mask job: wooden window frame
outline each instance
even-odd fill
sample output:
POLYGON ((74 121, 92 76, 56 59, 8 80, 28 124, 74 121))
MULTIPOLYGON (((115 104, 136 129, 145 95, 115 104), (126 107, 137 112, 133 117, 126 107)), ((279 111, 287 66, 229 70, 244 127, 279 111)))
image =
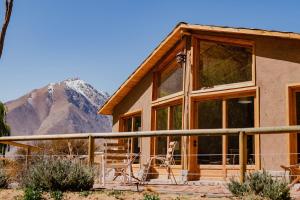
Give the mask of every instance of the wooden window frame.
MULTIPOLYGON (((296 95, 295 97, 296 92, 300 92, 300 83, 292 83, 294 84, 289 84, 287 85, 286 94, 286 103, 287 117, 286 115, 287 121, 287 125, 295 125, 297 124, 296 113, 296 95)), ((298 160, 297 162, 298 156, 294 153, 297 153, 297 143, 297 133, 295 132, 288 134, 288 163, 291 165, 298 164, 298 160)))
POLYGON ((176 62, 176 56, 179 52, 184 50, 185 48, 185 40, 177 42, 156 64, 153 71, 153 78, 152 83, 153 81, 152 96, 152 101, 156 101, 156 100, 172 98, 172 96, 177 94, 179 93, 183 93, 184 87, 184 70, 182 77, 183 75, 182 91, 168 95, 158 98, 157 94, 158 90, 158 75, 168 67, 172 62, 176 62))
MULTIPOLYGON (((234 89, 228 90, 218 91, 203 93, 193 93, 190 98, 190 128, 193 129, 197 127, 197 123, 196 125, 197 118, 195 106, 197 102, 201 101, 219 99, 217 100, 222 100, 222 124, 223 128, 227 128, 227 112, 228 114, 227 101, 228 99, 245 97, 254 96, 254 127, 259 127, 259 87, 249 87, 247 88, 234 89)), ((189 170, 194 171, 209 169, 216 169, 223 170, 223 174, 224 178, 227 177, 227 170, 238 169, 239 165, 227 165, 226 162, 228 141, 228 137, 224 134, 222 137, 222 165, 213 165, 197 164, 197 157, 190 160, 189 163, 189 170)), ((258 133, 254 137, 255 144, 254 148, 255 156, 255 165, 247 165, 247 169, 256 169, 256 170, 260 169, 260 163, 261 165, 260 156, 260 137, 258 133)), ((197 148, 199 147, 194 147, 190 144, 190 151, 197 154, 197 148)), ((190 143, 193 143, 196 138, 191 136, 190 143)))
MULTIPOLYGON (((178 97, 180 98, 171 99, 173 100, 169 101, 160 102, 160 104, 152 105, 151 112, 151 130, 155 131, 156 129, 156 124, 157 116, 156 118, 157 109, 167 108, 168 110, 168 115, 167 124, 168 130, 172 130, 170 129, 171 127, 171 107, 181 105, 182 107, 182 129, 184 120, 183 119, 184 115, 183 110, 183 96, 178 97)), ((156 156, 157 154, 156 143, 157 145, 157 138, 155 137, 151 137, 150 144, 151 149, 150 151, 152 156, 156 156)), ((175 165, 175 167, 178 167, 183 165, 183 154, 181 151, 181 164, 179 165, 175 165)), ((169 144, 170 140, 170 136, 166 136, 167 138, 167 145, 169 144)), ((182 140, 180 145, 182 146, 183 140, 182 140)))
POLYGON ((193 54, 192 80, 192 92, 195 93, 203 93, 208 92, 219 91, 238 88, 255 86, 256 80, 256 59, 255 42, 251 40, 247 40, 243 39, 227 37, 214 36, 206 35, 197 35, 193 34, 192 44, 194 53, 193 54), (252 49, 252 73, 251 80, 249 81, 240 82, 220 85, 213 86, 212 88, 198 89, 197 88, 197 77, 199 72, 196 70, 198 69, 195 65, 197 62, 199 58, 200 54, 196 52, 200 52, 199 51, 197 43, 201 41, 205 41, 230 45, 243 47, 247 47, 252 49))
MULTIPOLYGON (((131 132, 135 131, 134 130, 134 118, 139 116, 141 119, 141 132, 143 129, 143 125, 142 110, 136 110, 138 111, 134 111, 123 114, 119 116, 119 132, 124 132, 124 127, 125 129, 124 122, 125 120, 131 118, 132 118, 131 127, 131 132)), ((133 138, 130 138, 131 142, 130 144, 131 144, 130 148, 131 150, 130 152, 132 155, 133 151, 133 138)), ((137 166, 140 165, 141 162, 141 158, 139 158, 139 164, 133 164, 133 166, 137 166)), ((142 142, 140 141, 139 140, 140 144, 140 151, 142 151, 142 142)), ((139 139, 141 139, 140 137, 139 139)))

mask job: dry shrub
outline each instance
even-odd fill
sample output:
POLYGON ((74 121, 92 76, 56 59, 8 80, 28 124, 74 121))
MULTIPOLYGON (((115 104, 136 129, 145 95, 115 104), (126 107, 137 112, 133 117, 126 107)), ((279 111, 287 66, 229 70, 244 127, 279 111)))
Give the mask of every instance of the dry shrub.
POLYGON ((27 172, 24 177, 22 183, 25 188, 31 188, 35 190, 50 191, 77 191, 88 190, 92 188, 94 183, 94 177, 92 169, 66 159, 59 159, 50 158, 46 159, 43 159, 34 163, 27 172))

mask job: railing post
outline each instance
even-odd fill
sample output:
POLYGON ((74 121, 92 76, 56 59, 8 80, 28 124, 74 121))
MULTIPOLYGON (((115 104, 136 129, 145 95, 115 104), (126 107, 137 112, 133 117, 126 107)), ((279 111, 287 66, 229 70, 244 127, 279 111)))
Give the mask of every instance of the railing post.
POLYGON ((247 136, 244 131, 241 131, 239 134, 239 157, 240 173, 240 182, 244 182, 245 180, 246 169, 247 155, 246 153, 247 149, 247 136))
POLYGON ((90 167, 92 167, 94 160, 94 138, 90 135, 88 139, 88 163, 90 167))

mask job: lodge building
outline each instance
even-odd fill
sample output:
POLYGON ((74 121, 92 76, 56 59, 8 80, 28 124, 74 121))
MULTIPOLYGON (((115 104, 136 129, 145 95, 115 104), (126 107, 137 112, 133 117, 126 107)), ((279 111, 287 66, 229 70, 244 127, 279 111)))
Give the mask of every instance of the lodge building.
MULTIPOLYGON (((300 34, 296 33, 251 29, 198 25, 179 23, 172 31, 129 77, 100 109, 98 113, 113 116, 113 132, 161 130, 202 129, 259 127, 293 125, 300 124, 300 34)), ((176 164, 173 169, 177 175, 185 171, 189 174, 189 179, 208 178, 221 178, 228 177, 237 172, 239 163, 239 141, 238 136, 192 136, 174 137, 132 138, 131 153, 141 152, 142 155, 136 164, 146 162, 148 156, 166 154, 168 141, 178 141, 174 156, 176 164)), ((280 165, 288 165, 298 163, 300 148, 300 137, 295 133, 276 135, 259 135, 247 136, 247 170, 266 169, 272 171, 280 171, 280 165)))

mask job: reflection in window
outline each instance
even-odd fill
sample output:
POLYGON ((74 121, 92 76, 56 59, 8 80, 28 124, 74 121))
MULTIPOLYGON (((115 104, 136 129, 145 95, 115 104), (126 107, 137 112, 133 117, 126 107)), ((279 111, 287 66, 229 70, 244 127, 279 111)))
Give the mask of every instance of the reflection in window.
MULTIPOLYGON (((134 115, 136 116, 132 116, 124 118, 123 121, 124 126, 123 131, 126 132, 137 131, 141 131, 141 116, 139 115, 134 115)), ((138 138, 134 137, 136 138, 124 139, 119 139, 119 142, 123 143, 124 147, 127 148, 128 148, 128 153, 131 153, 136 154, 140 153, 140 138, 138 138)), ((137 157, 134 162, 135 163, 139 163, 139 157, 137 157)))
MULTIPOLYGON (((171 127, 169 127, 173 130, 178 130, 182 129, 182 105, 171 106, 171 127)), ((177 143, 176 147, 175 145, 174 155, 174 159, 176 164, 181 164, 181 137, 179 136, 172 136, 171 138, 170 136, 170 141, 176 141, 177 143)))
MULTIPOLYGON (((254 97, 247 97, 243 98, 236 98, 227 100, 228 110, 228 128, 243 128, 254 127, 254 97)), ((229 136, 228 138, 228 142, 227 163, 230 164, 239 164, 239 136, 229 136)), ((247 136, 247 152, 248 164, 254 164, 255 162, 254 157, 255 159, 254 152, 254 136, 247 136)))
POLYGON ((196 63, 196 67, 197 67, 195 76, 196 84, 196 89, 200 89, 209 88, 219 85, 234 83, 249 81, 251 81, 252 77, 252 49, 250 48, 219 43, 205 41, 201 41, 197 44, 199 44, 200 54, 198 63, 196 63))
POLYGON ((157 98, 163 97, 183 90, 183 70, 181 64, 180 64, 175 61, 173 61, 164 69, 158 72, 157 75, 157 98))
MULTIPOLYGON (((168 128, 168 108, 162 108, 156 110, 156 130, 167 130, 168 128)), ((156 139, 156 154, 159 155, 166 155, 167 149, 167 137, 162 136, 158 136, 156 139)))
MULTIPOLYGON (((203 129, 207 129, 222 128, 222 100, 211 100, 209 101, 197 102, 198 120, 198 128, 203 129)), ((198 164, 222 164, 222 136, 198 136, 198 164)))

